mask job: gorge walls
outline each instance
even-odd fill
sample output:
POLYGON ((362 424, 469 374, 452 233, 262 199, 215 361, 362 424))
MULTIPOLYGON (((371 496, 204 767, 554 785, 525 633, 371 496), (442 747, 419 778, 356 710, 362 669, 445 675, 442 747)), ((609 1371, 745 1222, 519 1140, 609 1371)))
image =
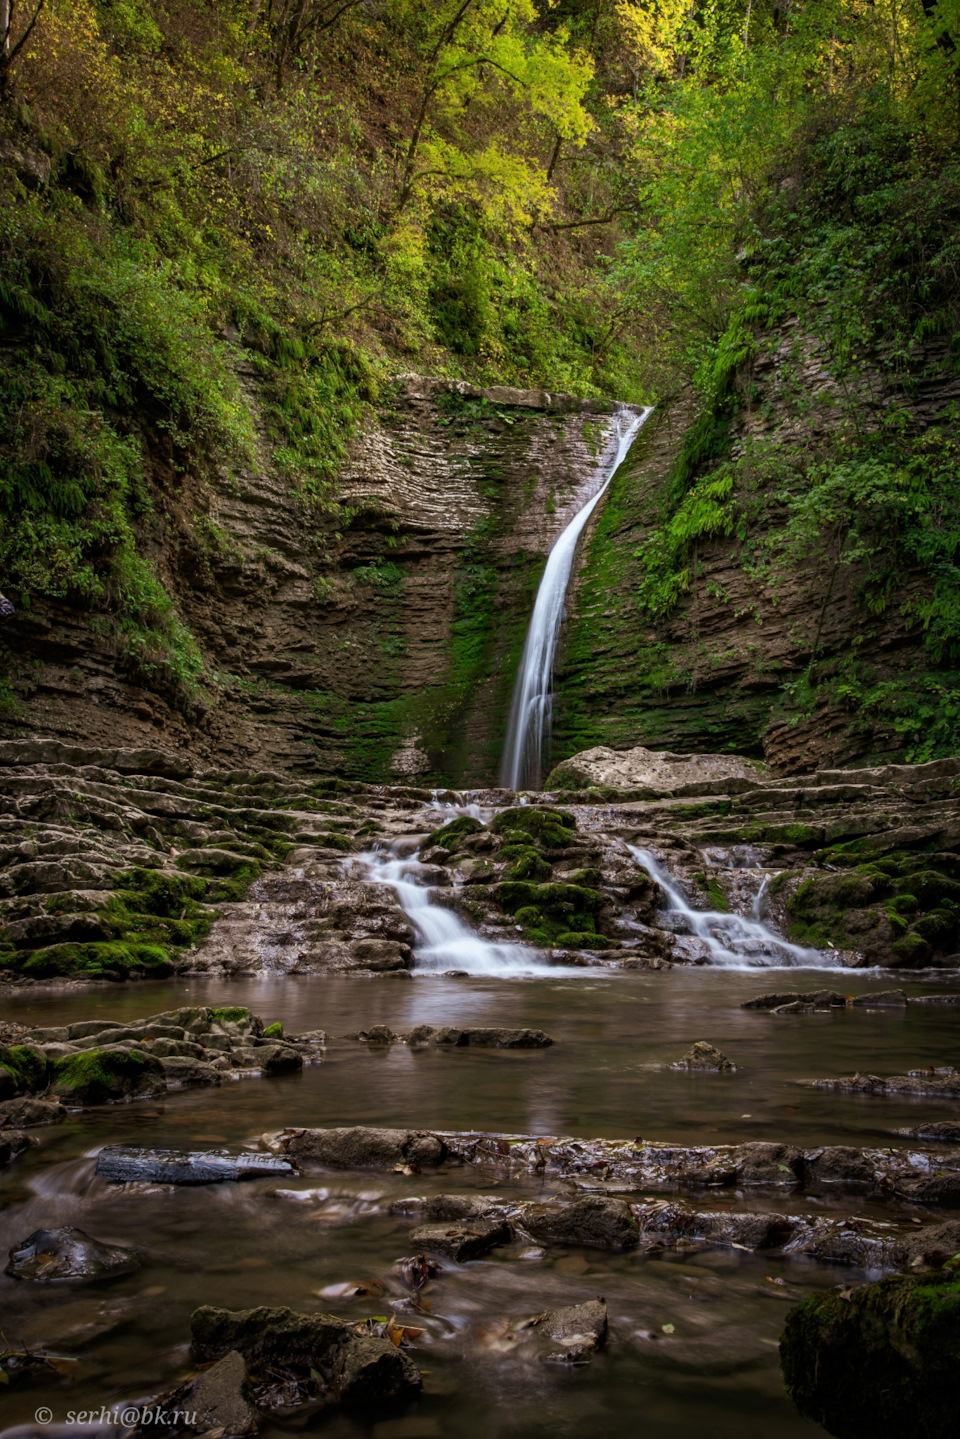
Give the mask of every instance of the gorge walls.
MULTIPOLYGON (((268 444, 260 444, 257 467, 229 476, 216 467, 177 474, 159 452, 153 456, 154 507, 141 524, 139 542, 200 647, 206 670, 193 695, 174 695, 149 671, 132 676, 111 635, 77 607, 46 599, 19 613, 1 632, 14 696, 2 712, 4 734, 43 734, 95 744, 162 745, 229 765, 344 775, 374 781, 490 782, 496 773, 511 687, 545 553, 588 493, 609 428, 612 405, 559 395, 406 376, 372 409, 327 507, 308 503, 270 463, 268 444)), ((256 379, 237 361, 252 415, 258 417, 256 379)))
POLYGON ((723 432, 708 463, 690 466, 691 438, 703 422, 703 403, 689 391, 655 414, 611 488, 584 542, 556 678, 554 762, 596 744, 763 755, 779 774, 916 754, 932 734, 932 715, 942 729, 954 684, 948 642, 939 653, 931 631, 949 579, 949 566, 929 562, 954 519, 955 423, 960 381, 946 345, 929 342, 906 375, 867 365, 840 380, 810 335, 789 324, 762 337, 751 360, 739 370, 735 414, 713 424, 723 432), (926 563, 917 563, 899 544, 918 516, 929 528, 926 563))

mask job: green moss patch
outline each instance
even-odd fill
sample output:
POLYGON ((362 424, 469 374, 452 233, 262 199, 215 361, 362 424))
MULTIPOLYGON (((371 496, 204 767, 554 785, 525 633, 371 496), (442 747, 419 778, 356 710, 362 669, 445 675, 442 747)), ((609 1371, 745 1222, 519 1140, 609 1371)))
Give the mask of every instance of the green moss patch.
POLYGON ((464 815, 459 817, 431 833, 425 842, 425 847, 439 845, 452 849, 455 847, 449 842, 461 836, 477 833, 483 830, 485 826, 473 817, 464 815))
POLYGON ((67 1103, 95 1104, 108 1102, 151 1091, 163 1084, 163 1068, 153 1056, 133 1050, 107 1048, 88 1050, 76 1055, 67 1056, 54 1062, 52 1084, 54 1091, 67 1103))
POLYGON ((953 1271, 940 1278, 896 1276, 861 1288, 815 1292, 789 1313, 779 1350, 786 1391, 802 1416, 822 1425, 838 1439, 941 1439, 956 1426, 956 1366, 960 1345, 960 1280, 953 1271))
POLYGON ((7 1047, 0 1046, 0 1098, 9 1098, 16 1094, 36 1092, 45 1088, 47 1073, 47 1060, 42 1052, 31 1046, 16 1045, 7 1047))

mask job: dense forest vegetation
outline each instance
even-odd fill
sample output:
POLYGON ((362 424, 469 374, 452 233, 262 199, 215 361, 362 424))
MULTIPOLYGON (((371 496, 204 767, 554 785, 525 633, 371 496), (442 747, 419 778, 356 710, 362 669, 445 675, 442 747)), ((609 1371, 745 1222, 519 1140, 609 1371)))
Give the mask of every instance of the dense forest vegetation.
POLYGON ((859 565, 863 606, 911 605, 910 622, 926 634, 926 670, 891 680, 850 664, 818 675, 816 651, 793 697, 802 709, 825 684, 854 708, 888 714, 916 758, 957 749, 960 519, 955 413, 918 428, 907 404, 925 376, 960 364, 960 0, 437 0, 0 0, 0 582, 21 608, 51 596, 88 608, 134 674, 160 676, 186 694, 203 679, 203 656, 137 542, 143 518, 162 501, 157 479, 206 463, 270 464, 316 513, 318 545, 339 521, 334 478, 367 407, 388 396, 392 375, 411 371, 661 404, 692 384, 701 398, 654 527, 638 554, 637 625, 663 622, 691 584, 691 550, 703 536, 739 536, 745 564, 770 575, 817 555, 828 571, 859 565), (730 424, 749 397, 751 362, 770 336, 797 325, 821 347, 847 401, 814 452, 762 445, 731 455, 730 424), (862 424, 862 384, 879 371, 893 386, 879 423, 862 424), (239 355, 256 376, 259 432, 237 371, 239 355), (902 603, 904 575, 926 576, 902 603))

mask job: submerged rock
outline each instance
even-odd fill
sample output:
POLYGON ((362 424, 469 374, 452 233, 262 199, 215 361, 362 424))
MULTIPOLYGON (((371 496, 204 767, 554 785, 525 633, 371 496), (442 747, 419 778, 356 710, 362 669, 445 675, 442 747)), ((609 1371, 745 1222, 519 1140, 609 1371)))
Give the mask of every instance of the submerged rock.
POLYGON ((115 1183, 148 1182, 177 1185, 195 1185, 264 1177, 288 1177, 296 1172, 294 1164, 273 1154, 252 1152, 234 1154, 224 1150, 189 1152, 185 1151, 108 1146, 101 1150, 97 1161, 96 1172, 99 1177, 115 1183))
POLYGON ((546 1362, 577 1364, 587 1363, 594 1352, 606 1344, 608 1333, 607 1305, 604 1299, 598 1298, 581 1304, 566 1306, 548 1311, 537 1321, 540 1334, 561 1346, 543 1356, 546 1362))
POLYGON ((941 1278, 899 1276, 851 1290, 816 1292, 789 1313, 779 1348, 786 1391, 802 1416, 822 1425, 838 1439, 946 1439, 956 1429, 956 1357, 960 1347, 960 1278, 953 1274, 941 1278))
POLYGON ((737 1068, 720 1050, 708 1042, 698 1041, 693 1044, 681 1060, 674 1063, 669 1067, 676 1069, 701 1070, 720 1072, 724 1071, 733 1072, 737 1068))
POLYGON ((947 1120, 923 1123, 911 1128, 905 1128, 894 1131, 899 1136, 911 1138, 931 1139, 947 1143, 960 1144, 960 1121, 951 1121, 947 1120))
POLYGON ((323 1400, 375 1412, 394 1409, 416 1398, 421 1390, 421 1375, 412 1360, 389 1340, 357 1335, 351 1326, 327 1314, 300 1314, 288 1308, 263 1306, 238 1313, 205 1305, 191 1315, 192 1355, 199 1363, 219 1360, 234 1350, 242 1356, 250 1372, 261 1409, 280 1408, 287 1411, 323 1400), (272 1389, 281 1391, 281 1403, 270 1403, 272 1389))
POLYGON ((898 989, 864 994, 849 997, 847 1003, 852 1007, 875 1008, 906 1008, 908 1001, 905 991, 898 989))
POLYGON ((740 1008, 786 1012, 808 1012, 836 1007, 844 1007, 847 1002, 846 996, 834 990, 819 990, 807 992, 776 992, 764 994, 742 1003, 740 1008))
POLYGON ((459 1263, 481 1258, 498 1245, 509 1242, 510 1234, 508 1226, 502 1221, 483 1219, 475 1219, 429 1223, 414 1230, 410 1237, 412 1243, 417 1250, 442 1254, 459 1263))
POLYGON ((405 1038, 408 1044, 429 1043, 439 1047, 474 1047, 497 1048, 545 1048, 553 1045, 555 1041, 542 1030, 526 1028, 517 1029, 489 1027, 460 1028, 452 1026, 438 1027, 420 1026, 405 1038))
POLYGON ((9 1259, 4 1272, 14 1278, 42 1282, 70 1280, 95 1280, 111 1278, 132 1272, 139 1267, 140 1262, 134 1252, 122 1247, 102 1244, 74 1226, 65 1226, 58 1229, 39 1229, 9 1251, 9 1259))
POLYGON ((816 1088, 841 1092, 882 1096, 890 1094, 911 1094, 920 1096, 956 1098, 960 1096, 960 1072, 950 1067, 912 1071, 907 1074, 882 1077, 858 1072, 852 1076, 833 1079, 818 1079, 801 1082, 816 1088))

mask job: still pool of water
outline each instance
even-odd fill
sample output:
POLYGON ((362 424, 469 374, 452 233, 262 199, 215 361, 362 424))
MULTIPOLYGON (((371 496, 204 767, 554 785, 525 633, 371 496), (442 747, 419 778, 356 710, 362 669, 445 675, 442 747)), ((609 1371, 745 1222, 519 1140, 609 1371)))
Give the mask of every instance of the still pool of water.
MULTIPOLYGON (((374 1124, 711 1142, 776 1139, 802 1143, 880 1143, 901 1125, 956 1115, 945 1103, 844 1096, 803 1088, 797 1079, 866 1070, 882 1073, 956 1061, 958 1009, 932 1006, 781 1017, 739 1008, 743 1000, 772 987, 820 988, 824 973, 679 970, 667 972, 518 980, 416 978, 197 981, 15 996, 6 1013, 24 1023, 58 1023, 81 1017, 131 1018, 189 1003, 244 1004, 292 1032, 320 1027, 332 1037, 323 1062, 294 1077, 242 1081, 88 1113, 47 1132, 0 1180, 0 1247, 6 1249, 40 1226, 77 1225, 101 1239, 135 1246, 144 1260, 138 1273, 106 1285, 45 1289, 0 1278, 1 1325, 7 1344, 44 1342, 71 1358, 58 1385, 0 1391, 4 1425, 27 1422, 41 1401, 59 1415, 158 1391, 186 1371, 190 1311, 201 1302, 236 1308, 271 1302, 361 1319, 409 1296, 392 1265, 408 1252, 415 1218, 390 1213, 401 1195, 471 1189, 527 1197, 553 1192, 555 1181, 495 1182, 473 1170, 426 1176, 320 1173, 199 1189, 111 1188, 94 1177, 92 1156, 105 1141, 196 1147, 253 1142, 261 1132, 289 1125, 374 1124), (377 1049, 336 1037, 381 1022, 400 1032, 422 1022, 536 1026, 558 1041, 544 1052, 377 1049), (664 1068, 698 1038, 717 1044, 739 1067, 733 1075, 691 1075, 664 1068), (325 1286, 364 1280, 385 1285, 378 1298, 319 1298, 325 1286)), ((416 1358, 426 1373, 424 1397, 411 1413, 370 1426, 342 1415, 319 1422, 325 1439, 488 1439, 626 1439, 640 1431, 654 1439, 754 1439, 822 1432, 798 1419, 781 1393, 776 1344, 789 1303, 814 1288, 864 1276, 802 1259, 729 1250, 615 1256, 574 1248, 531 1261, 514 1244, 477 1263, 448 1267, 428 1288, 416 1358), (612 1336, 608 1350, 585 1368, 562 1370, 541 1363, 510 1321, 599 1294, 608 1300, 612 1336)), ((841 975, 837 986, 858 993, 890 988, 890 977, 841 975)), ((755 1198, 742 1203, 800 1211, 812 1201, 755 1198)), ((849 1198, 832 1206, 849 1214, 865 1207, 849 1198)), ((908 994, 950 987, 905 983, 908 994)))

